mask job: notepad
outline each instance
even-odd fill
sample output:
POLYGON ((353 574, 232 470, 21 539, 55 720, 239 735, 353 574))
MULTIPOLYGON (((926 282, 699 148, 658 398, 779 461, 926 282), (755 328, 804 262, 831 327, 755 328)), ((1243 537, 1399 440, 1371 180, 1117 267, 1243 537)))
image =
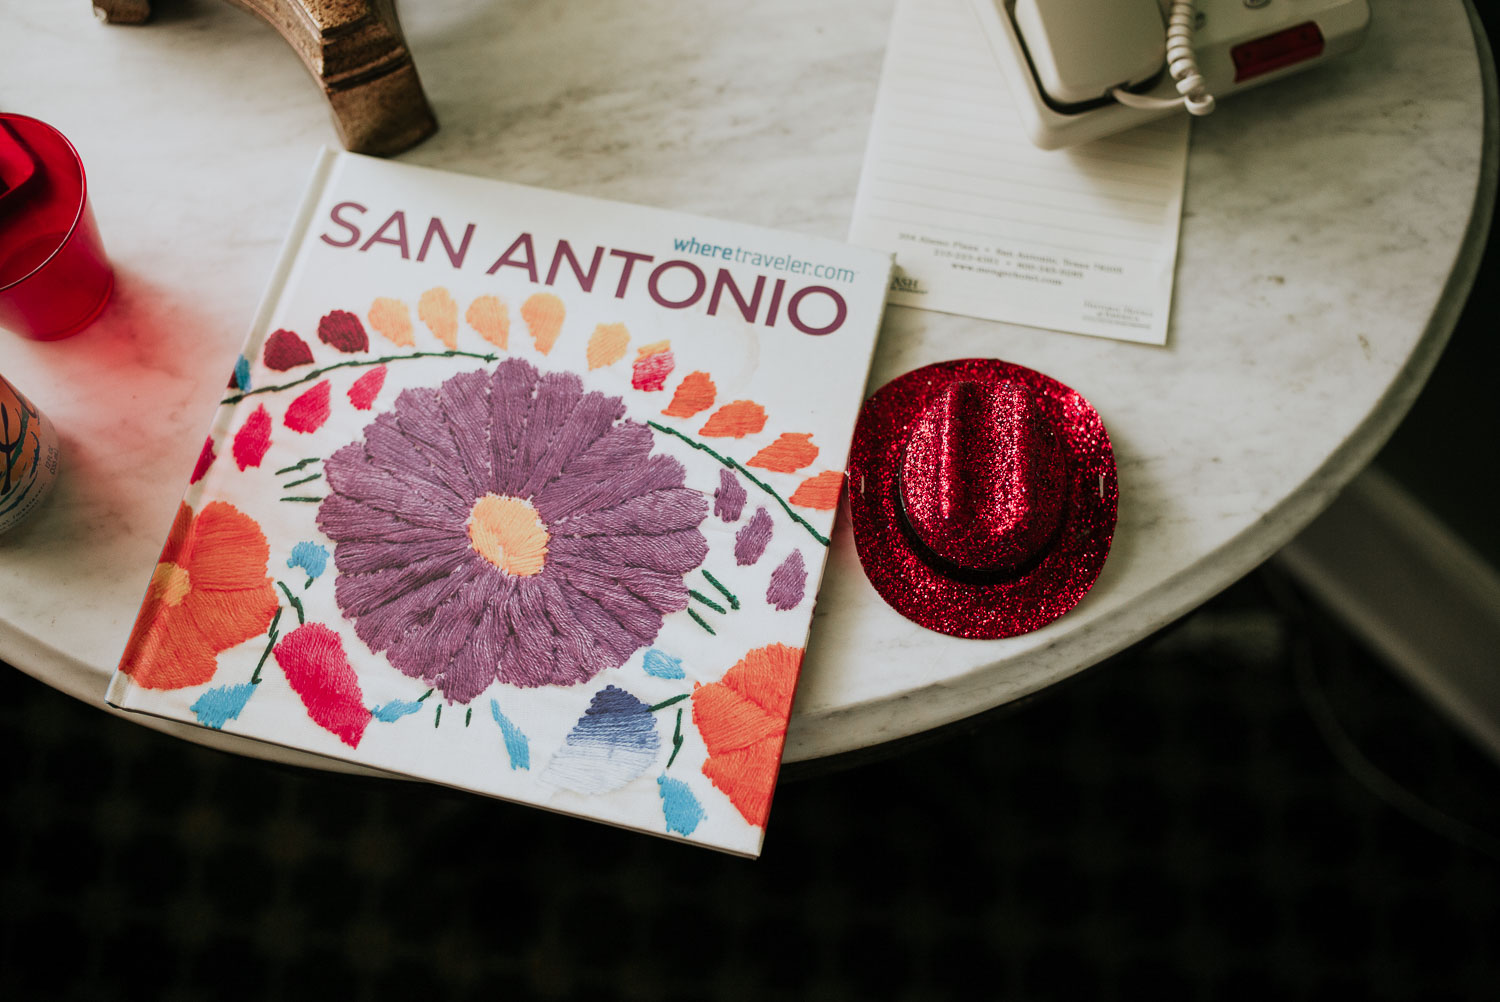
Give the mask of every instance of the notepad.
POLYGON ((891 251, 897 256, 889 303, 1070 332, 1155 344, 1166 342, 1186 165, 1188 118, 1177 115, 1066 150, 1044 151, 1031 144, 1024 131, 991 37, 1002 30, 991 0, 898 0, 850 232, 850 242, 891 251))

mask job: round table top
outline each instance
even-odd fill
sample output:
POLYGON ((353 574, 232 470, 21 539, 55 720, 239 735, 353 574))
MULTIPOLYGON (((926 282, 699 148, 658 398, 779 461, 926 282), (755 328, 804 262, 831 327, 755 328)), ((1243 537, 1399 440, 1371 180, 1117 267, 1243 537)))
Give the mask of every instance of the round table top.
MULTIPOLYGON (((1493 68, 1458 0, 1377 0, 1369 37, 1358 51, 1305 74, 1234 97, 1193 128, 1170 337, 1165 347, 1142 346, 895 307, 888 308, 869 388, 933 360, 994 356, 1042 370, 1085 394, 1105 418, 1119 462, 1120 510, 1113 550, 1097 584, 1074 611, 1037 632, 1000 641, 959 640, 920 629, 889 609, 866 581, 841 516, 820 596, 785 755, 789 761, 846 752, 933 728, 1031 693, 1124 649, 1223 589, 1287 542, 1367 463, 1411 404, 1444 345, 1474 275, 1493 202, 1493 68)), ((114 300, 99 323, 67 341, 34 344, 0 332, 0 370, 50 416, 62 435, 65 470, 45 510, 0 538, 0 658, 99 707, 209 420, 320 145, 334 141, 324 102, 291 51, 264 22, 221 3, 165 6, 146 28, 101 26, 82 1, 63 5, 0 0, 0 88, 9 108, 51 122, 75 142, 90 172, 92 205, 119 278, 114 300)), ((648 0, 629 5, 522 5, 455 0, 404 7, 406 35, 442 128, 402 161, 840 239, 848 229, 893 3, 789 0, 727 6, 648 0)), ((134 720, 246 754, 322 764, 322 760, 202 729, 132 715, 134 720)))

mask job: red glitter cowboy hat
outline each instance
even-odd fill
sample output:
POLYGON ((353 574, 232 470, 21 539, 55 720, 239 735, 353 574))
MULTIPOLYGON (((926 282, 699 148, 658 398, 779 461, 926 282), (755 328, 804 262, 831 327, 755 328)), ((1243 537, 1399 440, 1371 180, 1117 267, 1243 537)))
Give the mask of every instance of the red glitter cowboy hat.
POLYGON ((979 638, 1007 637, 1035 630, 1072 609, 1097 579, 1110 547, 1117 515, 1118 483, 1111 444, 1097 412, 1080 394, 1042 373, 1000 360, 964 359, 928 365, 890 381, 867 400, 856 425, 848 470, 852 528, 859 558, 875 590, 902 615, 924 627, 955 636, 979 638))

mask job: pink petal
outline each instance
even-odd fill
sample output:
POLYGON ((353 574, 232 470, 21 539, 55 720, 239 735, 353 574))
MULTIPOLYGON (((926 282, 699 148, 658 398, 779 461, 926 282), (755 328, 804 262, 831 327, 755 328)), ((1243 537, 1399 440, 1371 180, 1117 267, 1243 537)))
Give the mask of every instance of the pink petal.
POLYGON ((274 655, 293 690, 299 695, 311 719, 351 747, 357 747, 372 715, 364 703, 357 675, 349 663, 338 635, 321 623, 307 623, 292 631, 275 646, 274 655))
POLYGON ((649 391, 661 391, 664 387, 665 381, 676 365, 672 351, 661 351, 638 358, 633 364, 632 387, 638 390, 649 391))
POLYGON ((287 417, 281 421, 294 432, 314 432, 321 428, 332 412, 329 407, 329 381, 325 380, 295 400, 287 410, 287 417))
POLYGON ((284 418, 285 425, 295 431, 308 433, 316 430, 324 424, 330 415, 330 383, 326 380, 322 380, 312 388, 296 398, 288 408, 284 418))
POLYGON ((356 409, 369 410, 383 387, 386 375, 386 367, 381 364, 358 378, 348 391, 348 397, 356 409))
POLYGON ((248 467, 258 467, 271 443, 271 417, 262 404, 249 417, 234 438, 232 450, 236 462, 241 472, 248 467))
POLYGON ((190 479, 190 484, 195 483, 203 477, 215 459, 216 455, 213 448, 212 437, 206 439, 190 479))

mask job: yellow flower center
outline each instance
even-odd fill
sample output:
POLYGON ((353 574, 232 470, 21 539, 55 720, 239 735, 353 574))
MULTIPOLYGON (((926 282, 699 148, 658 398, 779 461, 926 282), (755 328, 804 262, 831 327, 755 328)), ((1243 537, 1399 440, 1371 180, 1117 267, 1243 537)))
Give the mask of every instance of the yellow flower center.
POLYGON ((501 571, 512 576, 533 576, 544 568, 550 535, 532 504, 525 499, 488 493, 473 505, 467 526, 472 548, 501 571))
POLYGON ((176 607, 185 599, 191 588, 190 576, 186 568, 170 562, 162 562, 155 567, 149 588, 150 595, 162 601, 169 607, 176 607))

